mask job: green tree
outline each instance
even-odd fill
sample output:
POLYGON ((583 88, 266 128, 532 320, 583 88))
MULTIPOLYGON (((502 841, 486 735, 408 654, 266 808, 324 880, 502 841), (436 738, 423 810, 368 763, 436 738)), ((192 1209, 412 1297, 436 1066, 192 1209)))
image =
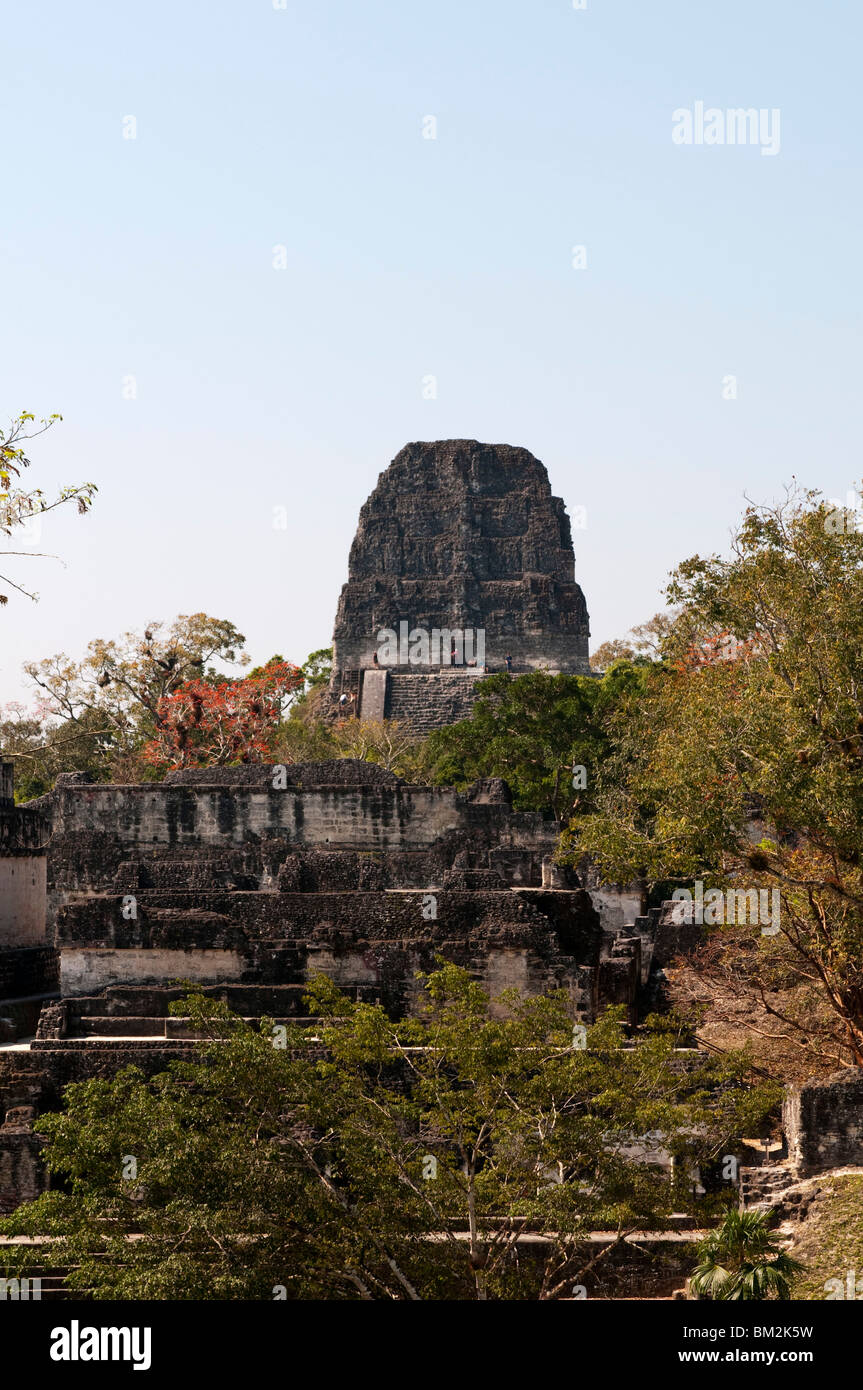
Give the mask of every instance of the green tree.
POLYGON ((310 690, 292 703, 287 719, 283 719, 273 743, 272 752, 273 762, 283 764, 308 761, 323 761, 341 756, 334 741, 334 723, 329 693, 324 685, 310 690))
POLYGON ((666 661, 648 673, 645 696, 617 727, 617 745, 594 814, 573 825, 568 846, 575 853, 590 852, 608 879, 693 880, 751 895, 776 888, 781 896, 778 927, 794 950, 801 977, 815 982, 843 1027, 851 1057, 863 1064, 863 715, 863 534, 846 524, 813 492, 793 493, 778 507, 749 507, 735 537, 730 558, 689 559, 677 569, 667 593, 681 608, 666 646, 666 661))
POLYGON ((37 694, 41 739, 28 748, 12 738, 9 755, 25 764, 46 753, 41 763, 43 771, 74 769, 98 761, 100 775, 127 780, 148 776, 138 753, 146 742, 154 736, 160 721, 160 702, 191 680, 210 682, 224 680, 215 663, 244 667, 250 659, 242 650, 246 639, 230 621, 201 613, 179 616, 173 623, 151 622, 143 633, 128 632, 118 640, 92 640, 83 661, 75 661, 62 653, 24 666, 37 694), (73 758, 87 752, 87 764, 76 763, 73 758), (58 763, 60 756, 70 758, 62 768, 58 763))
POLYGON ((720 1301, 757 1301, 772 1298, 787 1300, 791 1297, 789 1280, 803 1265, 782 1251, 778 1237, 771 1232, 768 1225, 769 1213, 759 1211, 730 1209, 720 1227, 706 1238, 699 1250, 700 1262, 693 1274, 690 1286, 694 1294, 720 1301))
POLYGON ((582 813, 591 806, 601 766, 611 757, 611 713, 637 698, 645 683, 645 670, 628 662, 616 663, 602 679, 537 672, 515 677, 502 673, 485 679, 470 718, 430 735, 428 754, 435 782, 465 787, 480 777, 502 777, 508 782, 518 809, 548 810, 558 818, 566 813, 582 813), (573 766, 586 769, 583 775, 573 773, 573 766))
POLYGON ((659 612, 644 623, 633 627, 624 639, 609 639, 591 654, 590 666, 593 671, 604 672, 616 661, 654 662, 662 659, 663 646, 672 629, 674 614, 659 612))
MULTIPOLYGON (((314 692, 326 689, 331 675, 332 648, 325 648, 311 652, 300 668, 303 676, 303 684, 290 692, 285 706, 297 707, 314 692)), ((282 654, 275 654, 264 664, 256 667, 247 673, 248 677, 256 678, 261 676, 267 668, 279 663, 283 663, 287 660, 282 654)))
POLYGON ((316 690, 327 686, 331 677, 333 648, 318 649, 309 654, 302 667, 308 690, 316 690))
POLYGON ((73 770, 88 772, 96 781, 108 772, 114 780, 124 780, 124 762, 112 746, 111 736, 96 711, 83 711, 77 721, 61 723, 43 719, 15 701, 5 706, 5 717, 0 720, 0 749, 4 758, 15 764, 15 800, 26 801, 51 791, 59 773, 73 770))
MULTIPOLYGON (((662 1229, 687 1195, 657 1162, 661 1148, 675 1152, 681 1169, 724 1152, 734 1136, 750 1128, 772 1098, 749 1087, 742 1059, 719 1063, 675 1052, 676 1032, 658 1024, 630 1047, 614 1012, 586 1032, 586 1047, 575 1045, 564 993, 528 1000, 509 990, 494 1005, 466 971, 446 964, 423 980, 424 1012, 412 1020, 393 1022, 381 1007, 351 1002, 321 976, 306 1003, 317 1024, 283 1033, 265 1018, 258 1032, 215 1001, 194 996, 171 1011, 188 1012, 196 1032, 208 1039, 198 1057, 149 1080, 136 1070, 67 1087, 64 1112, 40 1118, 51 1172, 65 1184, 0 1222, 0 1232, 52 1237, 51 1262, 70 1268, 70 1285, 100 1298, 270 1298, 281 1288, 289 1298, 552 1299, 563 1296, 634 1229, 662 1229), (586 1237, 596 1228, 612 1233, 599 1253, 586 1237)), ((27 1246, 6 1253, 20 1273, 40 1257, 27 1246)))
MULTIPOLYGON (((11 537, 43 514, 69 503, 74 503, 79 513, 88 513, 97 487, 91 483, 65 487, 50 501, 39 488, 27 490, 16 484, 31 463, 26 446, 30 440, 43 434, 63 417, 56 413, 37 422, 33 413, 24 412, 11 421, 7 430, 0 430, 0 536, 11 537)), ((18 559, 35 557, 44 558, 44 553, 32 550, 4 550, 0 554, 18 559)), ((1 573, 0 581, 35 601, 37 595, 1 573)), ((0 592, 0 606, 8 603, 8 595, 0 592)))

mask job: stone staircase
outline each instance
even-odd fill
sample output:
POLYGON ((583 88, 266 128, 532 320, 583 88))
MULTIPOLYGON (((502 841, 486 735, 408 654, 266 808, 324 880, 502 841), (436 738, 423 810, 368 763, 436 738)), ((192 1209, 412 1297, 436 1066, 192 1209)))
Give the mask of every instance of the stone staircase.
POLYGON ((418 733, 425 735, 437 728, 469 717, 474 702, 481 687, 482 675, 472 670, 447 671, 436 672, 389 672, 386 708, 386 718, 408 723, 418 733))
POLYGON ((741 1206, 749 1210, 764 1211, 778 1208, 786 1191, 794 1184, 795 1179, 789 1167, 782 1164, 773 1164, 756 1167, 741 1167, 740 1172, 740 1186, 741 1206))
POLYGON ((385 670, 375 669, 367 669, 363 673, 362 691, 360 701, 360 714, 362 718, 375 721, 380 721, 384 719, 385 715, 388 687, 388 674, 385 670))

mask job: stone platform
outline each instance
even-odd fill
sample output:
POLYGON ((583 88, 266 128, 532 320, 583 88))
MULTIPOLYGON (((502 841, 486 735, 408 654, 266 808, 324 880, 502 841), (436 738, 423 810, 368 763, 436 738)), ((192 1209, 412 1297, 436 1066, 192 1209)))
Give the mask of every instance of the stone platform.
POLYGON ((551 862, 560 826, 538 814, 514 812, 506 785, 495 779, 478 782, 463 795, 453 789, 408 785, 371 763, 342 760, 331 763, 243 767, 171 774, 160 784, 114 785, 92 783, 82 774, 65 774, 52 792, 28 809, 43 828, 44 844, 34 846, 47 865, 42 944, 38 949, 42 982, 54 985, 9 1024, 21 1032, 37 1034, 26 1047, 0 1047, 0 1116, 14 1110, 16 1124, 0 1132, 0 1204, 30 1195, 38 1172, 38 1113, 57 1106, 68 1082, 113 1073, 131 1061, 152 1073, 195 1046, 185 1023, 167 1016, 169 1004, 186 992, 180 981, 191 981, 255 1023, 263 1014, 293 1026, 306 1023, 304 995, 313 976, 323 972, 354 998, 383 1004, 394 1018, 412 1012, 418 999, 417 972, 433 969, 439 955, 468 969, 494 996, 512 985, 531 995, 560 987, 568 993, 572 1018, 590 1022, 605 1002, 622 1003, 636 1022, 642 963, 641 938, 610 938, 581 883, 551 862))

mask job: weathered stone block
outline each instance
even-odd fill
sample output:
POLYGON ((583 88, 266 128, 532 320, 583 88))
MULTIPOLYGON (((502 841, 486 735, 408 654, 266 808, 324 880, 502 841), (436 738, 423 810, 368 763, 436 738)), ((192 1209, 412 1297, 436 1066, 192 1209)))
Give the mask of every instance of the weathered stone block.
POLYGON ((788 1143, 790 1162, 795 1172, 801 1176, 844 1165, 863 1166, 863 1068, 857 1067, 836 1072, 824 1081, 815 1081, 789 1088, 783 1110, 783 1123, 788 1143))

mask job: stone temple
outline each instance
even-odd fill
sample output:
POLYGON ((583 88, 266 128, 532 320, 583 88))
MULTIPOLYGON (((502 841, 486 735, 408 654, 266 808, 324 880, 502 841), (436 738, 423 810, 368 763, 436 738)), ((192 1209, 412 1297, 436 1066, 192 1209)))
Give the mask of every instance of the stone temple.
MULTIPOLYGON (((304 1023, 304 995, 311 976, 323 971, 354 998, 381 1002, 396 1017, 416 1007, 416 971, 431 969, 438 954, 465 967, 491 992, 565 990, 573 1019, 590 1022, 607 1003, 620 1004, 636 1024, 657 974, 680 948, 687 928, 663 908, 641 916, 639 894, 558 867, 553 858, 561 826, 538 813, 516 811, 505 782, 487 778, 465 790, 409 784, 371 763, 346 759, 280 769, 258 765, 170 773, 162 783, 109 785, 75 772, 62 774, 51 793, 24 805, 14 805, 11 764, 0 763, 0 1213, 45 1189, 38 1116, 60 1106, 65 1085, 134 1064, 152 1074, 196 1047, 188 1020, 167 1013, 191 981, 253 1022, 265 1014, 289 1027, 304 1023)), ((501 670, 508 653, 514 670, 586 671, 588 626, 563 503, 552 496, 544 467, 524 449, 447 440, 402 449, 363 509, 336 621, 335 701, 350 688, 360 696, 360 714, 398 712, 411 696, 421 717, 438 724, 465 712, 484 671, 501 670), (377 632, 405 620, 414 627, 485 627, 485 665, 460 669, 375 668, 377 632)), ((861 1107, 846 1087, 829 1136, 815 1152, 808 1140, 821 1093, 795 1101, 796 1152, 807 1166, 858 1151, 861 1107)))
POLYGON ((362 509, 335 621, 333 696, 366 718, 406 719, 422 731, 467 716, 480 679, 487 673, 509 669, 516 673, 537 669, 588 675, 589 622, 584 596, 576 581, 570 522, 562 499, 553 496, 545 466, 525 449, 464 439, 407 444, 383 473, 362 509), (401 631, 406 639, 413 633, 442 633, 442 640, 427 654, 405 640, 395 657, 379 656, 381 631, 401 631), (451 660, 451 633, 483 634, 470 655, 451 660))

